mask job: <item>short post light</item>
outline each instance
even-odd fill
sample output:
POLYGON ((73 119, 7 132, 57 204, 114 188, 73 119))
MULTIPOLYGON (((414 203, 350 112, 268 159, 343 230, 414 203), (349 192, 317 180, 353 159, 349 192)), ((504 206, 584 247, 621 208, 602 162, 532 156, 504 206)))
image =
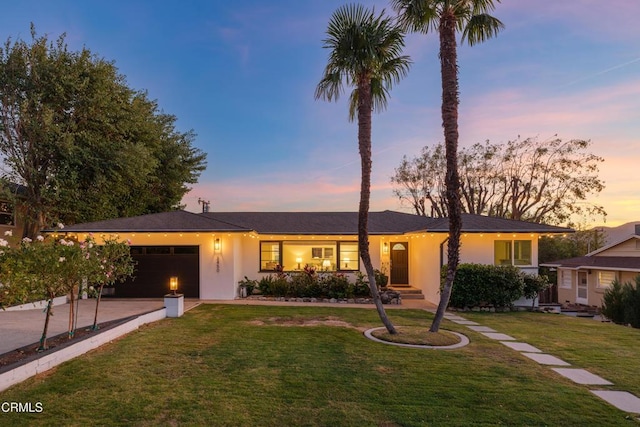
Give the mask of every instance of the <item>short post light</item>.
POLYGON ((170 276, 169 287, 172 294, 172 295, 176 295, 178 287, 178 277, 176 276, 172 276, 171 278, 170 276))
POLYGON ((301 268, 302 259, 301 257, 297 257, 296 260, 297 265, 297 269, 300 270, 301 268))
POLYGON ((184 312, 184 295, 177 293, 179 281, 177 276, 171 276, 169 279, 169 285, 170 293, 164 296, 164 302, 166 310, 166 317, 181 317, 184 312))

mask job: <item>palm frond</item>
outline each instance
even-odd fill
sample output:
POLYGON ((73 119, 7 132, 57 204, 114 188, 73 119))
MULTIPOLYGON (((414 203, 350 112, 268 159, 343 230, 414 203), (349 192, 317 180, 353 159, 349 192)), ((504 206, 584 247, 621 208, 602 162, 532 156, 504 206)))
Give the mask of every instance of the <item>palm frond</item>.
POLYGON ((344 86, 354 87, 350 97, 350 121, 355 118, 358 105, 358 95, 357 86, 363 77, 373 80, 378 80, 384 89, 372 91, 374 110, 383 110, 387 103, 386 98, 392 85, 399 82, 407 73, 411 62, 408 56, 401 55, 404 44, 404 33, 398 24, 391 18, 386 16, 384 10, 378 14, 373 10, 368 10, 360 5, 346 5, 337 9, 332 16, 328 25, 327 37, 323 42, 323 47, 331 50, 323 77, 316 88, 315 95, 316 99, 321 98, 331 101, 336 100, 342 93, 344 86), (379 95, 383 99, 376 99, 379 95))
POLYGON ((504 28, 504 24, 499 19, 487 14, 480 14, 476 15, 473 15, 469 20, 463 31, 462 40, 468 42, 470 46, 486 41, 488 39, 495 37, 504 28))

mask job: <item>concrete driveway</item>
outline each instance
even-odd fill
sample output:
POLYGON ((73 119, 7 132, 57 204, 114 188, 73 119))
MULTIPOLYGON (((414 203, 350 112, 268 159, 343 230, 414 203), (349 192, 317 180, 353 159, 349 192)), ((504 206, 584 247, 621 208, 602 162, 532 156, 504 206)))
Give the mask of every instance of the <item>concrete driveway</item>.
MULTIPOLYGON (((0 354, 40 341, 45 319, 45 313, 41 308, 31 310, 9 311, 0 311, 0 354)), ((103 299, 99 305, 98 323, 119 319, 160 309, 164 307, 164 299, 117 300, 103 299)), ((50 320, 47 336, 51 337, 61 333, 67 332, 69 317, 69 303, 53 307, 53 315, 50 320)), ((93 324, 96 300, 92 299, 80 300, 78 315, 78 328, 89 326, 93 324)))

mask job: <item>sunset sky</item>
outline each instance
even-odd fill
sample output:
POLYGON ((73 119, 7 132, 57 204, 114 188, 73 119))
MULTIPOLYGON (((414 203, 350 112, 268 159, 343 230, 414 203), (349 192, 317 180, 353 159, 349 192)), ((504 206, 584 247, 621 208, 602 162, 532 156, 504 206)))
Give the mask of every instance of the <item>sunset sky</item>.
MULTIPOLYGON (((65 31, 71 49, 84 47, 115 63, 132 88, 147 90, 166 113, 175 114, 180 131, 195 130, 197 147, 208 153, 208 167, 184 201, 188 210, 199 211, 198 198, 210 200, 214 211, 291 211, 357 211, 360 176, 355 123, 348 123, 346 97, 337 103, 313 100, 315 87, 321 77, 328 53, 321 45, 331 13, 345 2, 332 0, 140 1, 23 1, 6 3, 0 16, 0 36, 30 40, 29 25, 34 22, 37 32, 55 38, 65 31)), ((640 24, 640 2, 627 0, 535 0, 498 3, 494 13, 507 27, 497 38, 471 48, 463 45, 459 50, 461 103, 460 108, 460 145, 465 146, 488 139, 495 143, 527 137, 592 140, 591 152, 605 158, 599 172, 606 185, 604 192, 588 201, 605 206, 609 226, 640 219, 640 24)), ((422 147, 443 141, 440 113, 441 94, 436 34, 407 36, 405 52, 414 62, 409 75, 392 92, 387 111, 373 116, 373 147, 372 210, 409 210, 393 197, 390 177, 404 155, 415 156, 422 147)), ((386 1, 361 1, 363 5, 391 12, 386 1)))

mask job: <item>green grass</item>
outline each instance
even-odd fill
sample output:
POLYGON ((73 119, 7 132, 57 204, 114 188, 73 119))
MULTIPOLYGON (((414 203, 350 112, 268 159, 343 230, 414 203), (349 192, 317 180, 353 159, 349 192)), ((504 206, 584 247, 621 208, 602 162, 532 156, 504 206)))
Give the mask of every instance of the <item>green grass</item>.
MULTIPOLYGON (((43 402, 44 412, 37 414, 0 413, 0 425, 139 425, 302 426, 535 425, 639 425, 625 414, 592 395, 587 386, 576 385, 497 342, 445 320, 442 327, 467 334, 472 343, 454 351, 400 348, 367 340, 360 331, 381 325, 374 310, 314 307, 286 307, 203 305, 186 313, 184 317, 160 321, 111 344, 1 393, 0 402, 43 402)), ((640 331, 582 319, 525 313, 511 314, 469 315, 464 316, 518 338, 601 375, 637 395, 640 364, 634 351, 640 341, 640 331), (588 341, 607 347, 595 353, 588 341), (622 366, 627 374, 615 372, 622 366)), ((388 310, 395 325, 428 326, 432 315, 419 310, 388 310)))

